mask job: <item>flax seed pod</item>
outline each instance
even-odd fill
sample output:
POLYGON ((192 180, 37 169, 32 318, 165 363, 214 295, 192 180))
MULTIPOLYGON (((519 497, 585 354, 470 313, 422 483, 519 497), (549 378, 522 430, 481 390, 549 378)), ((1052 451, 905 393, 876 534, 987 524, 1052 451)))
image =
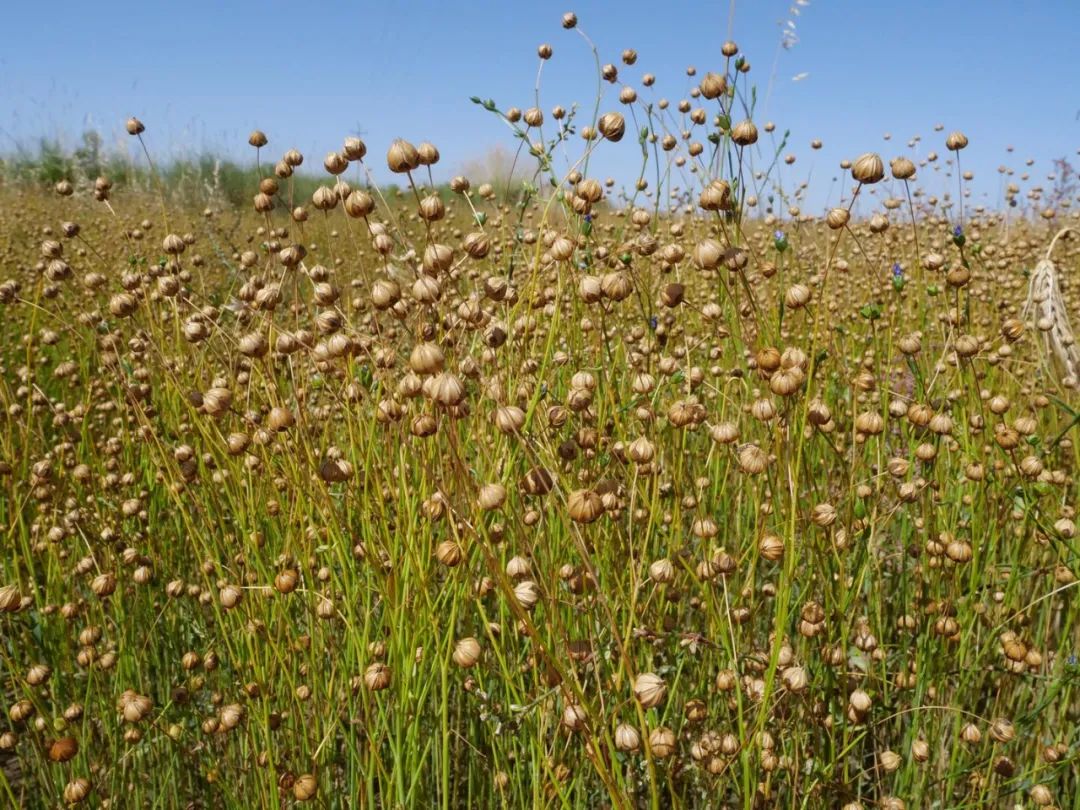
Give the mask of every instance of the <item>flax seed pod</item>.
POLYGON ((615 730, 614 736, 616 748, 620 751, 626 753, 635 753, 640 750, 641 742, 640 734, 635 727, 627 723, 620 723, 615 730))
POLYGON ((92 791, 92 782, 88 779, 80 777, 67 783, 64 788, 63 793, 63 797, 65 802, 70 805, 78 804, 86 800, 92 791))
POLYGON ((865 153, 856 159, 851 166, 852 177, 859 183, 868 185, 877 183, 884 178, 884 165, 880 156, 875 153, 865 153))
POLYGON ((505 502, 507 494, 505 487, 496 483, 484 485, 481 489, 477 498, 477 504, 483 511, 493 511, 499 509, 505 502))
POLYGON ((311 774, 304 774, 296 778, 292 786, 293 797, 299 802, 307 802, 312 800, 316 795, 318 791, 318 783, 316 777, 311 774))
POLYGON ((846 226, 849 220, 850 216, 848 209, 840 207, 831 208, 826 217, 826 223, 830 229, 837 230, 846 226))
POLYGON ((675 733, 669 728, 661 726, 652 730, 649 735, 648 740, 649 749, 654 757, 658 759, 665 759, 671 756, 675 751, 677 744, 677 739, 675 733))
POLYGON ((410 143, 402 139, 395 139, 389 148, 387 154, 387 163, 390 170, 395 173, 407 173, 419 167, 421 158, 416 148, 410 143))
POLYGON ((751 145, 757 142, 758 138, 758 129, 749 118, 738 123, 732 128, 731 133, 732 141, 738 145, 743 147, 751 145))
POLYGON ((389 667, 380 662, 376 662, 369 665, 364 673, 363 680, 365 687, 372 692, 384 690, 390 685, 391 677, 391 671, 389 667))
POLYGON ((898 180, 907 180, 915 176, 916 170, 915 164, 909 159, 905 157, 897 157, 890 160, 890 168, 893 177, 898 180))
POLYGON ((699 85, 700 92, 703 97, 709 100, 717 99, 727 91, 727 81, 725 76, 710 72, 707 72, 703 77, 699 85))
POLYGON ((570 517, 573 521, 584 524, 591 523, 598 519, 604 512, 604 506, 600 495, 591 490, 576 490, 567 497, 567 510, 570 517))
POLYGON ((471 668, 477 664, 481 655, 481 646, 478 640, 472 637, 467 637, 458 641, 455 646, 452 656, 454 663, 461 668, 471 668))
POLYGON ((961 131, 954 131, 949 134, 946 139, 946 145, 949 150, 957 152, 965 148, 969 142, 967 137, 961 131))
POLYGON ((638 675, 635 679, 633 687, 634 695, 639 704, 646 709, 654 708, 662 703, 667 693, 667 687, 663 679, 651 672, 646 672, 638 675))
POLYGON ((597 123, 597 128, 602 136, 606 139, 612 142, 617 142, 621 140, 625 132, 625 120, 621 113, 615 112, 609 112, 600 117, 597 123))

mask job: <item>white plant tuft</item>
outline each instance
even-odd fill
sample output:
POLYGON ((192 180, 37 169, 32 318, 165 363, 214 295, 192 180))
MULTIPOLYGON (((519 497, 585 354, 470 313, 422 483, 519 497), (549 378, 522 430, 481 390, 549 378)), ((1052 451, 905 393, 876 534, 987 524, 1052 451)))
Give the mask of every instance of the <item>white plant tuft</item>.
POLYGON ((1023 312, 1024 320, 1042 336, 1040 342, 1052 367, 1059 375, 1059 381, 1064 388, 1075 389, 1080 388, 1080 355, 1065 306, 1058 269, 1049 257, 1058 239, 1071 230, 1066 228, 1056 234, 1051 242, 1044 259, 1037 264, 1030 278, 1027 300, 1023 312))

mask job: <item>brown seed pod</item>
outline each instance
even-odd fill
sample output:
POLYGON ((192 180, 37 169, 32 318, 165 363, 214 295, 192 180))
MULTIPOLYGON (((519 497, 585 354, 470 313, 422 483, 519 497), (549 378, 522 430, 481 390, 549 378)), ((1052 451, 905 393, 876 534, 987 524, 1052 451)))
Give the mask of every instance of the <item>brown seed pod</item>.
POLYGON ((671 756, 675 751, 677 744, 677 739, 675 733, 669 728, 661 726, 651 730, 648 739, 648 746, 653 756, 659 759, 665 759, 671 756))
POLYGON ((458 666, 464 668, 470 668, 476 665, 480 658, 482 650, 479 641, 475 638, 469 636, 458 641, 455 646, 452 656, 454 663, 458 666))
POLYGON ((67 783, 63 791, 63 798, 66 803, 70 805, 78 804, 84 801, 90 794, 93 788, 92 783, 89 779, 79 777, 67 783))
POLYGON ((898 180, 907 180, 915 176, 916 170, 915 164, 909 159, 905 157, 897 157, 890 160, 890 168, 893 177, 898 180))
POLYGON ((620 723, 616 728, 614 734, 614 739, 617 750, 627 753, 635 753, 640 749, 641 743, 641 738, 637 728, 627 723, 620 723))
POLYGON ((324 159, 324 167, 326 171, 332 175, 339 175, 347 170, 349 161, 343 154, 336 152, 329 152, 324 159))
POLYGON ((438 162, 440 157, 438 149, 432 144, 428 142, 421 142, 417 147, 417 152, 419 159, 420 165, 431 166, 438 162))
POLYGON ((949 150, 958 152, 966 147, 969 142, 967 137, 961 131, 954 131, 949 134, 946 139, 946 145, 949 150))
POLYGON ((717 242, 711 238, 707 238, 696 244, 692 252, 692 259, 694 263, 698 268, 703 270, 717 268, 724 253, 722 246, 717 242))
POLYGON ((56 740, 49 746, 48 753, 49 759, 53 762, 59 763, 66 762, 72 759, 77 755, 79 748, 77 740, 73 737, 64 737, 56 740))
POLYGON ((386 689, 390 685, 391 679, 391 671, 389 667, 380 662, 376 662, 369 665, 365 671, 363 678, 365 687, 370 691, 378 691, 386 689))
POLYGON ((634 695, 643 708, 650 709, 660 705, 665 699, 667 692, 667 687, 663 679, 651 672, 646 672, 638 675, 635 679, 633 687, 634 695))
POLYGON ((700 92, 703 97, 709 100, 714 100, 727 92, 727 80, 725 76, 710 72, 706 72, 699 85, 700 92))
POLYGON ((567 501, 568 514, 573 521, 586 524, 591 523, 598 519, 604 512, 604 505, 601 496, 592 490, 577 490, 569 494, 567 501))
POLYGON ((289 408, 278 406, 271 409, 267 422, 269 429, 276 432, 281 432, 287 430, 295 425, 295 418, 289 408))
POLYGON ((288 594, 293 592, 299 584, 299 575, 297 571, 293 569, 287 569, 275 575, 274 586, 277 591, 282 594, 288 594))
POLYGON ((597 123, 597 128, 602 136, 606 139, 612 142, 617 142, 621 140, 625 132, 625 120, 621 113, 615 112, 610 112, 601 116, 597 123))
POLYGON ((0 586, 0 612, 9 613, 14 613, 19 611, 21 604, 22 598, 18 589, 12 585, 0 586))
POLYGON ((851 167, 852 177, 861 184, 875 184, 884 178, 884 165, 881 157, 875 153, 865 153, 856 159, 851 167))
POLYGON ((846 226, 850 218, 850 214, 848 209, 840 207, 835 207, 830 210, 826 216, 826 223, 830 229, 837 230, 846 226))
POLYGON ((539 601, 541 595, 538 587, 534 581, 530 580, 523 580, 514 587, 513 594, 515 600, 525 611, 531 611, 539 601))
POLYGON ((345 138, 343 146, 343 155, 350 161, 362 160, 365 156, 367 151, 366 143, 358 137, 350 136, 345 138))
POLYGON ((363 218, 368 216, 374 211, 375 203, 371 195, 361 189, 357 189, 350 192, 346 197, 343 204, 344 209, 348 215, 354 218, 363 218))
POLYGON ((420 156, 416 148, 410 143, 402 139, 395 139, 389 148, 387 154, 387 163, 390 170, 395 173, 407 173, 419 167, 420 163, 420 156))
POLYGON ((748 118, 736 124, 731 131, 731 137, 733 142, 740 146, 744 147, 754 144, 758 139, 758 129, 748 118))
POLYGON ((758 446, 752 443, 748 443, 741 448, 738 453, 738 463, 743 472, 753 475, 757 475, 763 473, 768 466, 769 462, 768 454, 758 446))
POLYGON ((550 472, 542 467, 532 467, 522 479, 520 483, 520 488, 526 495, 541 496, 548 494, 552 489, 555 484, 550 472))
POLYGON ((292 787, 293 797, 299 802, 307 802, 315 798, 318 791, 318 782, 315 776, 311 774, 303 774, 294 781, 292 787))
POLYGON ((484 485, 481 489, 477 498, 477 504, 483 511, 493 511, 500 508, 506 500, 507 493, 505 488, 500 484, 492 483, 484 485))
POLYGON ((775 562, 783 558, 785 547, 783 540, 778 536, 770 534, 766 534, 760 540, 758 546, 760 555, 766 560, 775 562))

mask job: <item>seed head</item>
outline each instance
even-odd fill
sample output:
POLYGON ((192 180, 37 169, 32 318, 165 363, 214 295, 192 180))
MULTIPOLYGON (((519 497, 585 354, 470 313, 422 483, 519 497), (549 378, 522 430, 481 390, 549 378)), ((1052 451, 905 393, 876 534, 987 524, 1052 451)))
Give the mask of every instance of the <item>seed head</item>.
POLYGON ((851 167, 852 177, 859 183, 868 185, 877 183, 884 178, 884 165, 881 157, 875 153, 865 153, 856 159, 851 167))

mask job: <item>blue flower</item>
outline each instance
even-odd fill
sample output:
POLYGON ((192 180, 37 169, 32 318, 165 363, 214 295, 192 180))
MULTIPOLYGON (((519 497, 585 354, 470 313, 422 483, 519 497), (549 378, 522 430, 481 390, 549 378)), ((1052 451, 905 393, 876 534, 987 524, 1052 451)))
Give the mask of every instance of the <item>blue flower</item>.
POLYGON ((593 221, 593 216, 591 213, 587 213, 584 218, 585 222, 590 223, 593 221))
POLYGON ((649 320, 650 329, 654 331, 657 329, 658 324, 658 320, 656 316, 652 316, 649 320))
POLYGON ((954 226, 953 233, 954 237, 959 237, 963 235, 963 229, 961 225, 954 226))
POLYGON ((899 278, 903 276, 903 271, 902 267, 899 262, 894 262, 892 269, 892 273, 894 277, 899 278))
POLYGON ((776 230, 774 234, 775 240, 780 241, 785 240, 785 233, 781 230, 776 230))

